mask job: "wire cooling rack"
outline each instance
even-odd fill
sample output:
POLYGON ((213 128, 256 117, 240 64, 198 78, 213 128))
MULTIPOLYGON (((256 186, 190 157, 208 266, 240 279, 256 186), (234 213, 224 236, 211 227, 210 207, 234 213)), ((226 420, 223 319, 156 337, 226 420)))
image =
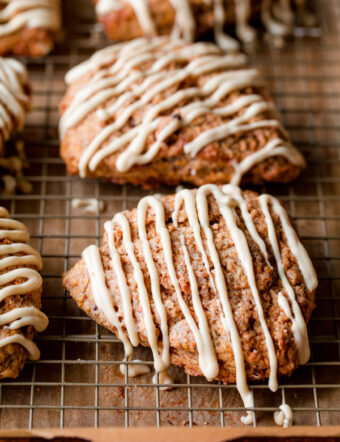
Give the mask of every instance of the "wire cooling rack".
MULTIPOLYGON (((30 162, 27 175, 33 186, 33 195, 16 195, 9 200, 2 198, 2 203, 8 207, 12 215, 26 223, 31 230, 33 243, 41 252, 44 262, 44 285, 43 308, 50 318, 50 326, 38 339, 42 356, 40 362, 28 363, 18 379, 0 383, 0 426, 23 428, 69 426, 98 426, 241 425, 239 419, 245 410, 234 386, 225 386, 185 375, 182 369, 172 368, 177 388, 166 392, 152 382, 152 373, 129 380, 120 374, 119 365, 123 357, 123 349, 115 337, 86 317, 62 289, 61 274, 73 265, 86 245, 100 242, 103 223, 119 210, 133 207, 146 192, 129 186, 119 186, 67 176, 63 164, 58 155, 58 104, 64 91, 63 77, 67 69, 83 59, 105 43, 94 20, 91 2, 84 0, 64 0, 65 39, 49 57, 39 60, 26 59, 32 81, 34 110, 30 113, 23 136, 30 162), (74 197, 94 197, 106 202, 105 213, 91 216, 72 208, 71 202, 74 197)), ((311 255, 320 278, 320 286, 317 293, 317 306, 309 327, 312 353, 311 361, 303 366, 289 379, 282 379, 277 393, 271 393, 264 382, 251 385, 255 398, 255 426, 273 425, 273 413, 284 400, 294 409, 295 424, 323 425, 340 423, 340 21, 340 0, 317 0, 316 5, 320 22, 320 31, 314 30, 314 37, 299 37, 282 50, 263 48, 251 55, 252 60, 262 70, 294 141, 307 157, 309 167, 300 180, 290 185, 270 185, 259 189, 279 196, 286 204, 311 255)), ((151 362, 151 355, 147 349, 138 349, 135 357, 151 362)), ((161 189, 160 192, 169 193, 174 189, 161 189)))

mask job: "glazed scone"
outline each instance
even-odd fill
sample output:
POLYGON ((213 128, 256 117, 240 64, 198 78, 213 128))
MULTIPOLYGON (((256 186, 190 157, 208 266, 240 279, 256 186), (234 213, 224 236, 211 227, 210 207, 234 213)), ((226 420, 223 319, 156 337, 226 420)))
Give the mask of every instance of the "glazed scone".
POLYGON ((39 359, 40 355, 39 349, 33 341, 35 331, 44 331, 48 324, 48 320, 45 314, 40 311, 41 305, 42 279, 38 272, 42 267, 42 261, 38 252, 26 244, 29 239, 29 233, 25 225, 17 221, 10 219, 6 208, 0 207, 0 301, 0 379, 7 378, 15 378, 19 375, 28 357, 33 360, 39 359))
POLYGON ((60 0, 31 0, 27 1, 19 0, 0 0, 0 55, 4 55, 10 53, 27 56, 43 56, 49 53, 52 49, 54 45, 54 39, 61 26, 60 0))
POLYGON ((79 174, 83 177, 101 177, 116 183, 132 183, 148 188, 156 187, 162 184, 175 185, 181 182, 193 183, 197 186, 207 183, 221 184, 247 182, 261 183, 265 181, 288 182, 296 178, 305 164, 303 157, 292 145, 257 71, 248 67, 246 55, 238 53, 223 53, 216 45, 208 43, 187 44, 180 40, 174 41, 165 36, 149 40, 144 38, 106 48, 96 53, 88 60, 72 69, 66 76, 68 88, 60 106, 61 155, 70 174, 79 174))
POLYGON ((83 251, 81 260, 63 276, 63 284, 80 307, 99 324, 113 332, 123 342, 127 359, 131 361, 133 348, 140 344, 151 347, 156 371, 162 380, 170 363, 184 367, 188 374, 196 376, 203 375, 209 380, 219 380, 225 383, 236 383, 246 407, 253 407, 253 400, 246 381, 269 379, 269 388, 274 391, 278 388, 277 376, 290 376, 299 364, 306 363, 310 354, 306 324, 314 307, 314 295, 317 284, 317 278, 311 262, 291 224, 288 216, 280 202, 271 196, 241 190, 232 184, 221 187, 209 184, 194 190, 182 190, 174 195, 163 198, 148 196, 142 199, 135 210, 122 212, 106 223, 103 247, 90 246, 83 251))
POLYGON ((1 92, 0 99, 0 156, 3 156, 5 152, 5 144, 8 140, 13 132, 22 131, 24 124, 26 111, 30 108, 30 97, 27 71, 24 65, 15 59, 5 58, 0 58, 0 88, 1 92))
POLYGON ((223 29, 224 25, 235 25, 235 33, 240 40, 247 44, 252 44, 256 40, 257 32, 251 24, 261 22, 268 33, 275 38, 283 38, 293 33, 297 20, 305 25, 311 26, 315 24, 315 18, 307 8, 307 0, 182 0, 143 0, 139 1, 123 0, 94 0, 97 16, 109 38, 116 41, 125 41, 144 36, 171 35, 185 39, 188 43, 192 41, 214 29, 216 43, 225 49, 235 49, 238 45, 236 40, 224 34, 223 29))

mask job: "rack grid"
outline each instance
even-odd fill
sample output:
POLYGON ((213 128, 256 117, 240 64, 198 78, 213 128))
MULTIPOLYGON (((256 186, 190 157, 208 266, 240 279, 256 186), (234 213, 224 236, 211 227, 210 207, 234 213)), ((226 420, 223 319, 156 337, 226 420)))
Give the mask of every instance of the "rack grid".
MULTIPOLYGON (((30 114, 22 138, 25 142, 30 164, 26 177, 33 185, 33 194, 1 199, 13 216, 25 222, 31 230, 32 242, 42 254, 44 263, 44 285, 43 308, 50 318, 50 327, 37 338, 43 356, 39 362, 27 364, 19 379, 0 382, 0 426, 25 428, 46 427, 94 426, 241 425, 239 418, 245 412, 234 385, 226 386, 185 375, 182 369, 171 367, 176 383, 174 390, 163 391, 159 384, 152 385, 152 373, 130 380, 120 374, 119 365, 123 358, 122 346, 115 337, 85 316, 62 288, 61 274, 75 263, 85 245, 100 242, 104 220, 109 219, 119 210, 133 207, 148 192, 129 186, 118 186, 93 180, 84 180, 66 175, 64 166, 58 155, 58 104, 64 92, 63 76, 67 70, 106 43, 95 23, 90 0, 64 0, 64 22, 66 37, 49 57, 35 60, 26 59, 33 87, 33 110, 30 114), (106 202, 106 211, 93 216, 71 208, 74 197, 94 197, 106 202)), ((265 383, 251 384, 255 397, 255 426, 273 425, 273 413, 284 400, 293 408, 295 424, 318 425, 340 424, 340 0, 317 0, 316 7, 320 22, 320 31, 314 30, 314 37, 299 36, 282 50, 263 46, 251 55, 252 62, 262 70, 294 141, 307 157, 308 169, 298 181, 290 185, 266 185, 258 190, 276 195, 285 203, 312 258, 320 278, 320 284, 317 294, 317 307, 309 325, 312 359, 289 379, 281 379, 278 393, 272 394, 265 383)), ((138 349, 135 356, 151 365, 151 353, 146 349, 138 349)), ((175 189, 163 188, 160 193, 169 193, 175 189)))

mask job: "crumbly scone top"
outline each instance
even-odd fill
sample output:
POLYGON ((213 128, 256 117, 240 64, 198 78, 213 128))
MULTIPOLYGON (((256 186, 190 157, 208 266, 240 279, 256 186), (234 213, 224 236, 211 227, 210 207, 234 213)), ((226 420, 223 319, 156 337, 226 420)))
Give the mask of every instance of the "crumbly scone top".
MULTIPOLYGON (((310 354, 306 324, 293 288, 285 271, 284 258, 281 254, 279 240, 273 218, 273 214, 278 218, 289 248, 297 264, 307 290, 313 293, 317 285, 317 278, 309 257, 293 228, 286 212, 278 200, 268 195, 258 196, 258 203, 264 217, 269 241, 264 241, 262 234, 258 231, 247 205, 247 201, 239 188, 229 184, 221 188, 215 185, 204 185, 196 191, 182 190, 176 194, 171 218, 173 227, 180 230, 180 225, 183 221, 180 214, 184 210, 202 260, 202 264, 210 278, 210 284, 220 305, 221 319, 232 348, 235 361, 237 386, 246 407, 252 408, 254 404, 252 395, 248 387, 241 341, 231 306, 221 258, 217 250, 210 221, 208 198, 212 195, 234 243, 238 258, 247 280, 265 339, 270 369, 269 386, 272 391, 277 391, 277 358, 273 341, 266 321, 256 280, 250 246, 244 231, 240 227, 240 220, 270 268, 274 264, 283 288, 278 294, 278 305, 291 321, 299 363, 306 363, 310 354)), ((117 335, 124 345, 127 358, 131 358, 133 347, 139 344, 136 321, 134 317, 130 291, 122 264, 114 232, 118 225, 121 234, 119 247, 123 247, 132 265, 149 344, 153 354, 156 372, 164 373, 170 363, 169 335, 166 310, 161 294, 161 287, 146 227, 147 211, 153 211, 155 219, 155 229, 160 238, 166 269, 182 313, 194 337, 197 346, 199 366, 206 379, 215 379, 220 371, 205 310, 202 304, 197 281, 184 235, 180 238, 186 273, 190 287, 195 318, 191 313, 182 295, 174 258, 169 228, 165 219, 165 207, 161 199, 155 196, 147 196, 139 202, 136 212, 139 239, 142 244, 142 252, 151 282, 151 295, 159 318, 163 347, 159 349, 153 315, 151 311, 149 296, 140 264, 135 252, 131 227, 128 217, 123 213, 116 214, 113 219, 105 224, 110 257, 110 263, 115 275, 122 300, 125 331, 112 302, 105 278, 105 274, 98 247, 90 246, 83 251, 82 255, 89 274, 92 291, 96 304, 117 331, 117 335)), ((248 412, 247 423, 252 422, 252 412, 248 412)))
POLYGON ((222 53, 216 45, 206 43, 186 44, 181 40, 173 41, 167 38, 142 39, 106 48, 96 53, 87 61, 73 68, 66 76, 66 81, 70 86, 70 103, 61 118, 60 125, 61 138, 93 113, 100 122, 100 129, 95 137, 84 148, 79 163, 79 174, 85 178, 88 171, 94 171, 109 155, 118 155, 115 166, 119 172, 126 172, 135 165, 145 165, 151 162, 164 147, 164 143, 177 133, 192 127, 190 139, 183 135, 183 152, 190 158, 197 156, 205 147, 213 143, 222 143, 230 137, 251 133, 261 129, 275 129, 278 135, 259 146, 257 150, 250 152, 245 151, 239 152, 241 160, 233 162, 234 174, 231 183, 239 184, 244 174, 256 165, 271 157, 284 156, 291 164, 302 168, 305 163, 303 157, 289 141, 288 136, 280 122, 275 108, 260 91, 261 79, 257 71, 247 67, 247 58, 241 53, 222 53), (198 117, 215 123, 197 125, 198 117))
MULTIPOLYGON (((40 275, 36 269, 40 270, 42 267, 42 261, 38 252, 25 243, 29 240, 29 234, 25 225, 18 221, 10 219, 7 211, 4 207, 0 207, 0 251, 0 302, 2 302, 8 297, 18 295, 23 296, 41 288, 42 284, 42 280, 40 275)), ((16 307, 0 314, 0 326, 5 327, 8 331, 0 341, 0 348, 10 344, 21 344, 27 351, 30 357, 33 361, 39 359, 40 355, 39 349, 34 342, 24 336, 19 330, 24 327, 32 326, 39 332, 45 330, 48 324, 48 320, 47 316, 34 306, 26 307, 16 307)))

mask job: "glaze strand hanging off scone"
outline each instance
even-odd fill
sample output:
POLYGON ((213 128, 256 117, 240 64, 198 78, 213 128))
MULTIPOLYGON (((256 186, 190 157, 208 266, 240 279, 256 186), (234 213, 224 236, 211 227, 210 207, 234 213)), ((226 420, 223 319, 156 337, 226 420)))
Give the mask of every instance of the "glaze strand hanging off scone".
POLYGON ((303 157, 291 144, 257 71, 248 67, 246 57, 242 54, 223 54, 216 45, 207 43, 186 44, 181 41, 174 42, 166 38, 140 39, 101 50, 67 74, 66 81, 69 86, 61 105, 61 153, 70 174, 79 174, 83 177, 102 177, 117 183, 130 183, 150 187, 156 187, 163 183, 173 185, 184 182, 200 185, 208 183, 223 184, 230 182, 236 184, 247 181, 258 183, 266 181, 287 182, 295 179, 305 165, 303 157))
POLYGON ((40 311, 41 305, 42 279, 38 272, 42 267, 42 261, 38 252, 25 243, 29 240, 29 234, 26 226, 18 221, 10 219, 6 209, 0 206, 0 303, 0 379, 9 377, 14 378, 18 376, 26 361, 27 357, 34 360, 39 359, 40 355, 39 349, 32 341, 36 331, 44 331, 48 324, 48 320, 45 314, 40 311))
POLYGON ((310 352, 306 326, 314 306, 314 293, 317 286, 317 279, 311 262, 280 202, 271 196, 241 191, 237 186, 227 185, 222 188, 210 184, 191 191, 185 190, 161 199, 155 196, 147 196, 139 202, 137 209, 117 214, 106 225, 103 249, 91 245, 83 251, 82 258, 63 278, 64 286, 82 309, 97 322, 111 331, 123 342, 127 359, 131 360, 133 347, 139 344, 151 347, 156 371, 163 374, 171 363, 185 367, 186 372, 192 375, 203 375, 209 380, 220 380, 226 383, 236 383, 246 407, 252 408, 254 404, 246 381, 269 378, 269 388, 274 391, 278 388, 277 376, 290 375, 298 365, 308 362, 310 352))

